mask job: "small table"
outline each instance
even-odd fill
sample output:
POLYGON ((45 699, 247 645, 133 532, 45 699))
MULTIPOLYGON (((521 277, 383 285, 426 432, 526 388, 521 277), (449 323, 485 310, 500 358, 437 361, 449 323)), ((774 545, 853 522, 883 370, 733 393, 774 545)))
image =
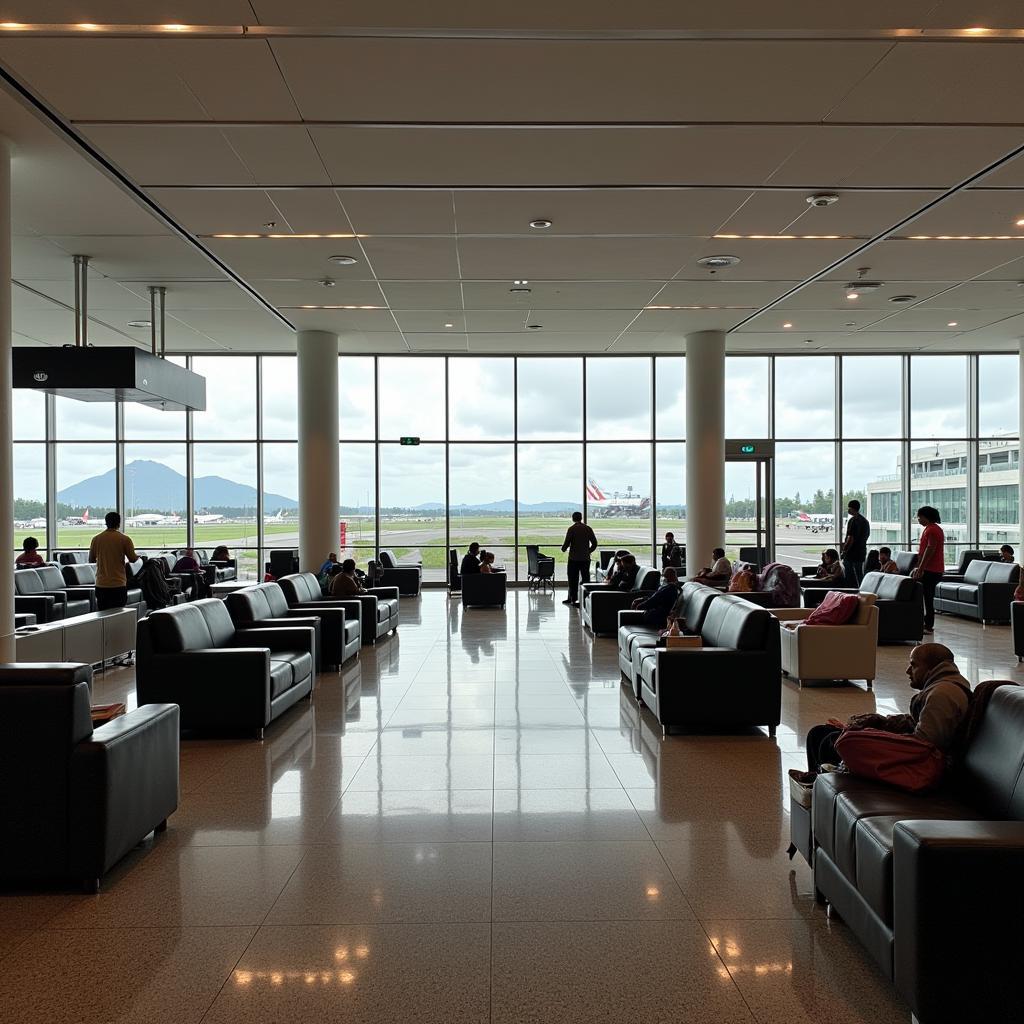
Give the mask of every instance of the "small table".
POLYGON ((248 581, 233 580, 210 584, 210 588, 211 596, 222 600, 229 594, 253 585, 255 581, 248 581))
POLYGON ((122 702, 102 705, 91 705, 91 713, 92 723, 94 727, 106 724, 115 719, 126 714, 126 705, 122 702))

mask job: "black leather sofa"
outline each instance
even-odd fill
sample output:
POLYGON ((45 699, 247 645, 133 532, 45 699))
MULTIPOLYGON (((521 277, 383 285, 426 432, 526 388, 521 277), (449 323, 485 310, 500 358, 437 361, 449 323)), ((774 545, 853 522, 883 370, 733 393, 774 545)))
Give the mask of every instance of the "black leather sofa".
MULTIPOLYGON (((95 592, 96 582, 95 565, 91 563, 67 563, 62 566, 61 572, 66 585, 70 588, 91 589, 95 592)), ((127 591, 127 605, 136 607, 140 617, 146 613, 147 608, 140 588, 129 584, 127 591)))
POLYGON ((155 611, 138 623, 136 679, 139 704, 173 702, 181 706, 181 729, 220 731, 251 731, 261 738, 265 727, 303 697, 312 695, 316 662, 315 630, 306 626, 295 626, 236 630, 224 602, 216 599, 207 599, 155 611))
POLYGON ((89 550, 73 550, 71 551, 54 552, 52 558, 59 566, 88 563, 89 550))
POLYGON ((976 560, 969 564, 962 581, 941 580, 936 587, 934 602, 935 611, 954 614, 986 622, 1010 622, 1010 606, 1019 578, 1019 566, 1014 563, 995 562, 976 560))
POLYGON ((399 595, 396 587, 368 588, 368 593, 345 599, 324 597, 313 573, 300 573, 282 577, 278 581, 290 607, 314 613, 318 607, 343 608, 347 615, 358 616, 361 627, 361 641, 363 645, 373 644, 380 637, 399 628, 399 595))
POLYGON ((898 573, 902 575, 909 575, 916 566, 918 561, 918 553, 910 551, 902 551, 894 553, 893 558, 897 567, 898 573))
POLYGON ((875 594, 878 611, 878 643, 919 642, 923 639, 924 619, 923 588, 920 582, 907 576, 892 573, 872 572, 866 573, 859 588, 837 587, 814 588, 812 599, 810 590, 805 593, 805 608, 817 605, 829 591, 835 590, 845 593, 875 594))
POLYGON ((88 891, 98 891, 101 877, 151 831, 163 832, 179 801, 179 710, 174 704, 149 704, 94 730, 90 713, 91 667, 79 664, 12 664, 0 665, 0 867, 0 880, 23 883, 70 877, 85 883, 88 891))
MULTIPOLYGON (((211 562, 207 549, 194 548, 192 553, 204 574, 208 585, 218 582, 226 582, 237 578, 237 563, 235 559, 231 559, 224 561, 211 562)), ((178 549, 172 553, 179 558, 186 555, 188 549, 178 549)))
POLYGON ((666 733, 673 727, 714 728, 729 729, 752 726, 767 726, 772 737, 781 718, 781 651, 779 622, 770 612, 732 594, 721 594, 709 604, 700 632, 702 648, 687 649, 643 648, 637 652, 640 698, 656 716, 666 733))
POLYGON ((462 578, 461 599, 464 607, 478 606, 483 607, 505 607, 507 596, 507 578, 505 572, 494 572, 490 573, 473 573, 462 578))
POLYGON ((47 623, 65 618, 65 599, 63 595, 45 592, 40 579, 32 569, 22 569, 14 572, 14 587, 15 591, 14 604, 16 614, 32 614, 38 623, 47 623))
POLYGON ((944 575, 944 580, 962 580, 971 562, 977 560, 997 562, 1001 560, 1001 552, 997 549, 965 549, 961 553, 956 566, 948 567, 944 575))
MULTIPOLYGON (((660 630, 643 624, 644 611, 628 609, 618 612, 618 653, 620 670, 630 681, 635 695, 639 700, 639 651, 657 646, 660 630)), ((684 632, 691 635, 699 635, 711 601, 721 595, 721 591, 702 583, 691 581, 684 584, 674 605, 672 611, 684 632)))
POLYGON ((398 588, 400 596, 417 596, 420 591, 422 576, 422 562, 410 562, 400 563, 392 550, 386 549, 380 549, 378 558, 379 564, 383 572, 378 581, 380 586, 393 586, 398 588))
POLYGON ((263 583, 226 594, 225 602, 232 619, 238 629, 245 629, 283 625, 300 625, 313 626, 317 633, 317 645, 322 665, 340 668, 343 662, 358 654, 361 642, 359 615, 348 616, 343 608, 325 607, 307 611, 290 608, 283 591, 278 583, 263 583))
POLYGON ((299 572, 299 561, 297 549, 276 549, 270 551, 266 568, 275 579, 279 579, 286 575, 299 572))
MULTIPOLYGON (((41 595, 51 595, 55 598, 52 612, 42 621, 49 621, 85 614, 95 610, 96 603, 94 587, 71 588, 66 584, 60 568, 54 565, 47 565, 39 568, 18 570, 14 575, 16 597, 31 597, 41 595)), ((33 607, 29 607, 23 602, 20 606, 16 600, 16 610, 40 613, 33 607)))
POLYGON ((585 626, 589 627, 595 636, 614 636, 618 628, 618 612, 629 608, 634 601, 646 597, 659 586, 661 577, 660 570, 649 566, 640 566, 632 590, 622 591, 599 584, 584 586, 581 595, 582 618, 585 626))
POLYGON ((1020 964, 1021 867, 1024 852, 1024 688, 1007 684, 994 690, 962 759, 959 784, 920 796, 844 773, 819 774, 814 784, 811 809, 815 890, 830 904, 891 979, 920 1024, 944 1024, 1021 1019, 1020 964))

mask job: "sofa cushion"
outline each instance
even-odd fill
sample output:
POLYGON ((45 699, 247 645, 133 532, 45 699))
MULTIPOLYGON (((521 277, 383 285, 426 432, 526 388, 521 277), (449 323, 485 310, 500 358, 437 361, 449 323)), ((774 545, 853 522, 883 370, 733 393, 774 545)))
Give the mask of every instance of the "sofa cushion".
POLYGON ((848 623, 857 612, 860 601, 860 595, 844 593, 837 591, 830 591, 819 605, 813 609, 804 621, 804 625, 843 625, 848 623))
POLYGON ((634 667, 639 660, 639 678, 657 693, 656 683, 657 650, 653 648, 646 648, 634 653, 634 667))
POLYGON ((222 647, 231 646, 236 632, 234 624, 224 602, 214 598, 209 598, 191 603, 193 608, 198 609, 204 618, 210 633, 212 647, 222 647))
POLYGON ((960 775, 963 789, 988 817, 1024 819, 1024 744, 1021 739, 1024 734, 1024 687, 1005 685, 997 688, 992 694, 964 755, 960 775))
POLYGON ((259 584, 259 589, 267 603, 270 618, 282 618, 287 616, 288 610, 288 604, 283 591, 279 585, 275 583, 259 584))
POLYGON ((276 654, 270 660, 271 700, 275 699, 293 687, 295 681, 292 663, 284 655, 276 654))
POLYGON ((301 573, 286 576, 281 579, 281 587, 290 603, 296 602, 300 603, 312 601, 323 601, 323 595, 319 584, 315 576, 310 573, 301 573))
POLYGON ((772 618, 768 611, 745 600, 739 595, 721 594, 710 604, 701 633, 704 646, 730 648, 734 650, 757 650, 765 647, 768 631, 772 618))
POLYGON ((949 600, 954 600, 961 603, 974 604, 978 603, 978 587, 965 584, 961 584, 955 588, 955 596, 951 595, 946 598, 949 600))
POLYGON ((860 588, 862 593, 874 593, 879 600, 892 601, 904 601, 913 600, 915 596, 914 580, 908 577, 892 573, 871 572, 865 575, 860 588))
POLYGON ((975 560, 969 564, 965 573, 963 582, 967 584, 976 584, 985 580, 991 563, 981 560, 975 560))
POLYGON ((44 589, 42 582, 36 570, 30 569, 26 569, 15 572, 14 577, 16 594, 20 596, 25 596, 43 593, 44 589))
POLYGON ((60 569, 57 566, 48 565, 37 568, 35 571, 39 578, 43 590, 50 591, 58 591, 64 589, 65 583, 60 569))
POLYGON ((148 617, 149 629, 153 644, 153 648, 156 653, 179 653, 184 651, 210 648, 214 646, 208 625, 196 602, 155 611, 148 617))
POLYGON ((353 641, 359 637, 360 629, 360 624, 358 618, 350 618, 346 616, 344 627, 344 636, 346 644, 353 641))
POLYGON ((69 586, 96 586, 95 566, 87 563, 75 563, 63 566, 61 571, 65 584, 69 586))

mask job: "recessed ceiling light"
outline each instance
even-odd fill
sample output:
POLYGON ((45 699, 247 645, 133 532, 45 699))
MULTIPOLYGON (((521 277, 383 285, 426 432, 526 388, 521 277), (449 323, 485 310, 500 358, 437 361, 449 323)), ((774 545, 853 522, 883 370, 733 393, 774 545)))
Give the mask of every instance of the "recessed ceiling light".
POLYGON ((890 297, 889 301, 892 303, 901 304, 912 302, 917 299, 917 295, 906 294, 890 297))
POLYGON ((784 322, 782 326, 786 329, 792 328, 793 324, 790 322, 784 322))
POLYGON ((543 325, 535 323, 525 324, 527 330, 538 331, 543 329, 543 325))
POLYGON ((1021 218, 1016 221, 1016 226, 1020 227, 1024 227, 1024 218, 1021 218))
POLYGON ((855 300, 859 299, 860 295, 857 291, 852 290, 847 292, 846 296, 847 300, 855 300))
POLYGON ((867 240, 867 236, 860 236, 837 234, 748 234, 716 233, 710 237, 720 240, 769 240, 773 241, 790 240, 867 240))
POLYGON ((529 226, 534 229, 541 230, 546 230, 552 226, 552 222, 550 219, 542 218, 538 218, 530 221, 529 226))
POLYGON ((524 287, 520 286, 516 287, 513 287, 508 290, 512 294, 530 294, 532 291, 532 289, 528 287, 524 287))
POLYGON ((316 282, 321 286, 327 288, 331 288, 335 287, 336 283, 332 278, 327 277, 316 282))
POLYGON ((128 322, 127 326, 131 328, 152 328, 152 322, 148 320, 134 320, 128 322))
POLYGON ((947 323, 948 328, 949 327, 956 327, 958 326, 958 322, 952 321, 947 323))
POLYGON ((526 279, 517 279, 512 283, 515 285, 526 285, 530 282, 526 279))
POLYGON ((358 262, 358 258, 348 255, 334 255, 329 257, 329 261, 337 265, 349 266, 358 262))
POLYGON ((444 324, 445 328, 453 328, 454 324, 450 322, 448 322, 444 324))
POLYGON ((266 228, 273 228, 277 226, 277 222, 272 220, 267 222, 264 222, 262 226, 266 228))
POLYGON ((735 266, 741 262, 740 258, 734 255, 714 255, 701 258, 696 261, 697 265, 708 268, 715 269, 735 266))
POLYGON ((853 322, 847 322, 843 325, 846 327, 855 327, 857 323, 853 322))
POLYGON ((845 285, 846 289, 856 290, 860 292, 866 292, 878 290, 884 286, 882 282, 862 280, 858 280, 845 285))
POLYGON ((838 203, 840 196, 833 193, 817 193, 810 196, 806 197, 806 202, 813 207, 821 208, 830 206, 838 203))

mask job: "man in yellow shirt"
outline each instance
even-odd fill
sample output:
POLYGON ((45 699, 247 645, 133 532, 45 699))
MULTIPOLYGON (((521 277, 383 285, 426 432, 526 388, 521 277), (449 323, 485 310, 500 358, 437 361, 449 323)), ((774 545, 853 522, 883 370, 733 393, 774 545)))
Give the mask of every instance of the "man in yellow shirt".
POLYGON ((124 607, 127 603, 127 584, 126 561, 133 562, 138 559, 132 540, 120 531, 121 517, 117 512, 111 511, 105 517, 106 530, 96 535, 91 542, 88 561, 96 563, 96 593, 98 610, 124 607))

